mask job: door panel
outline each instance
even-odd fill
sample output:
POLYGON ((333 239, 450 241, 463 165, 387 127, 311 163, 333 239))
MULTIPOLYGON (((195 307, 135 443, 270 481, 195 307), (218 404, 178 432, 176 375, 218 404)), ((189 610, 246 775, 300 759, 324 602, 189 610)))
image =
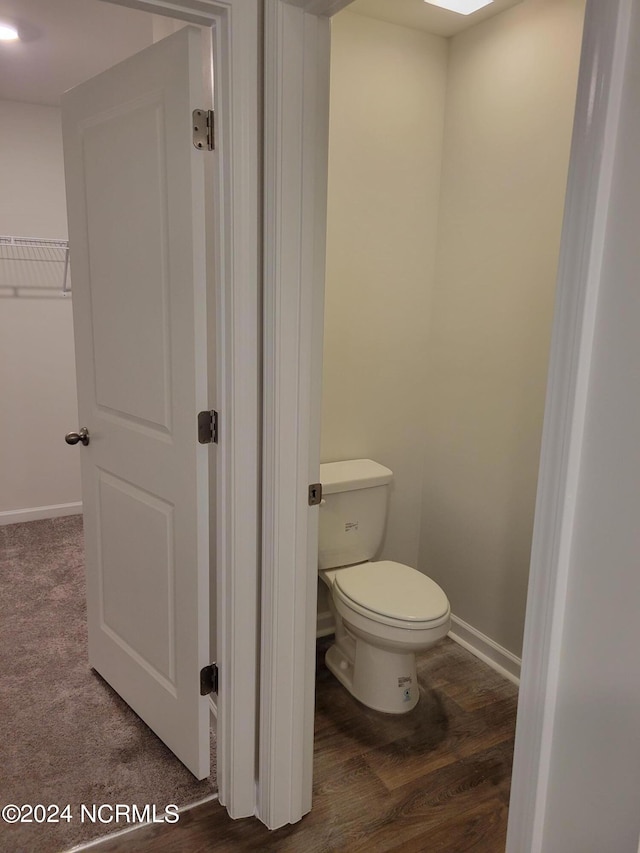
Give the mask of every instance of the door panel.
POLYGON ((191 137, 191 111, 203 105, 201 34, 189 26, 64 95, 63 125, 70 239, 74 276, 73 298, 80 424, 89 428, 90 444, 81 448, 86 550, 90 663, 200 779, 209 773, 209 701, 199 694, 199 669, 209 663, 209 448, 197 444, 197 412, 208 408, 204 207, 204 159, 208 153, 194 149, 191 137))
POLYGON ((98 471, 97 527, 99 532, 98 581, 100 616, 103 631, 139 662, 153 677, 162 682, 171 693, 175 694, 175 565, 173 557, 174 512, 170 504, 104 472, 98 471), (124 599, 120 593, 125 588, 128 594, 124 599), (137 566, 137 571, 131 572, 131 565, 137 566))
POLYGON ((87 197, 100 199, 89 211, 88 232, 96 372, 96 404, 127 418, 136 418, 170 433, 171 397, 169 354, 170 331, 169 318, 166 167, 163 140, 164 113, 161 93, 155 93, 108 114, 85 129, 83 136, 83 158, 87 197), (122 180, 105 182, 101 166, 112 158, 122 165, 122 180), (108 242, 102 237, 107 229, 111 235, 108 242), (135 362, 129 358, 130 352, 136 352, 135 362), (138 252, 138 246, 145 246, 148 251, 138 252))

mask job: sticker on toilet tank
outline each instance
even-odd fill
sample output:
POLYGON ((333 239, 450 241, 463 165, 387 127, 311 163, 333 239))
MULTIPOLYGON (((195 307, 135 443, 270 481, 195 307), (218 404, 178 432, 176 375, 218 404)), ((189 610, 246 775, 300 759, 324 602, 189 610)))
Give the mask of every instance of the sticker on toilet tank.
POLYGON ((345 525, 345 533, 347 533, 354 532, 358 530, 359 522, 357 521, 353 521, 351 522, 346 522, 345 525))
POLYGON ((398 687, 401 688, 412 683, 412 679, 411 676, 402 676, 398 678, 398 687))

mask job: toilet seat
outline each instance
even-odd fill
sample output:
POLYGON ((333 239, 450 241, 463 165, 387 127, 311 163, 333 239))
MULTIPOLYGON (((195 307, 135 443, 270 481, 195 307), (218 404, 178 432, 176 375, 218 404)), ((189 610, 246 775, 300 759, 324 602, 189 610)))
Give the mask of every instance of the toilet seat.
POLYGON ((393 561, 363 563, 338 570, 334 573, 332 594, 346 607, 380 624, 412 630, 422 630, 435 628, 447 622, 450 617, 450 607, 447 597, 438 584, 417 570, 393 561))

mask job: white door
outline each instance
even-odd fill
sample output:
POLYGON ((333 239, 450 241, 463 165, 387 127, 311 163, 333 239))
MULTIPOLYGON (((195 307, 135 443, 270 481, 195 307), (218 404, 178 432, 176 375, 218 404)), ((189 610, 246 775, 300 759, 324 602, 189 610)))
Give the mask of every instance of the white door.
POLYGON ((199 694, 199 672, 209 661, 209 534, 208 447, 197 442, 197 413, 208 408, 204 204, 204 153, 192 145, 191 112, 203 106, 201 34, 189 26, 67 93, 63 99, 63 127, 70 241, 73 270, 73 300, 80 426, 89 429, 89 445, 80 445, 85 532, 90 663, 199 779, 209 775, 209 700, 199 694))

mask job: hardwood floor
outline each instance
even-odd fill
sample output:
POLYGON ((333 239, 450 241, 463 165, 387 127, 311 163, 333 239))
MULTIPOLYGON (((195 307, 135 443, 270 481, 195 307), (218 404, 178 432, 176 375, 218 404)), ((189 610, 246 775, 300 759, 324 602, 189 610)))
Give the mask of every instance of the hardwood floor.
POLYGON ((448 638, 418 659, 421 699, 413 711, 399 718, 368 710, 351 697, 327 670, 322 661, 326 643, 319 645, 317 688, 313 810, 299 823, 271 833, 255 819, 232 821, 218 802, 208 803, 183 814, 178 824, 147 827, 98 845, 95 853, 199 853, 203 851, 260 851, 264 853, 392 853, 465 853, 503 853, 505 841, 517 699, 517 688, 448 638))

